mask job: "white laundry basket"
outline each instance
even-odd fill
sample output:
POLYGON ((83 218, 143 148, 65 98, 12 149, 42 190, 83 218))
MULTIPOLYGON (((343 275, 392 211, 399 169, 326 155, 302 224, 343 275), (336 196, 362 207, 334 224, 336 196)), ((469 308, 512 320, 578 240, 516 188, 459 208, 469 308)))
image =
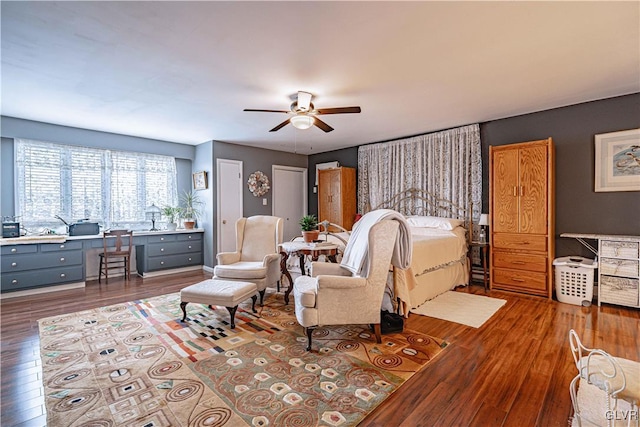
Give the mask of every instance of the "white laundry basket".
POLYGON ((556 295, 559 302, 577 305, 581 305, 583 301, 587 301, 591 303, 593 296, 594 271, 597 267, 597 263, 593 260, 577 256, 568 256, 555 259, 553 263, 555 270, 556 295))

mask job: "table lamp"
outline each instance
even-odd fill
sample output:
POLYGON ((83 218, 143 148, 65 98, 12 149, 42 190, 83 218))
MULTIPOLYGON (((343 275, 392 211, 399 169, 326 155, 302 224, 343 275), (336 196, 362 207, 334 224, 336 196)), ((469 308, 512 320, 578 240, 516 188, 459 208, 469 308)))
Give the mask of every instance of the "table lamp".
POLYGON ((161 209, 154 204, 150 205, 152 206, 147 207, 145 214, 146 219, 151 221, 152 223, 152 228, 148 231, 158 231, 155 226, 155 221, 160 218, 161 214, 161 209))
POLYGON ((488 218, 488 214, 481 214, 480 217, 478 224, 480 226, 479 241, 481 243, 486 243, 487 241, 485 227, 489 225, 488 218))

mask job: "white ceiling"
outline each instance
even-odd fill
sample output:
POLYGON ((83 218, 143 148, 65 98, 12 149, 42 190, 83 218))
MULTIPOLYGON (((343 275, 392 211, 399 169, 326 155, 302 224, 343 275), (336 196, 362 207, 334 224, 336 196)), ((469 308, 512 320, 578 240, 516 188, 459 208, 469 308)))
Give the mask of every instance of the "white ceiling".
POLYGON ((214 140, 307 154, 391 139, 640 91, 640 2, 132 2, 1 2, 2 115, 188 144, 214 140), (326 134, 316 127, 303 131, 288 125, 276 133, 267 131, 287 118, 284 114, 243 112, 244 108, 287 110, 297 90, 312 91, 316 108, 361 105, 363 113, 321 116, 335 131, 326 134))

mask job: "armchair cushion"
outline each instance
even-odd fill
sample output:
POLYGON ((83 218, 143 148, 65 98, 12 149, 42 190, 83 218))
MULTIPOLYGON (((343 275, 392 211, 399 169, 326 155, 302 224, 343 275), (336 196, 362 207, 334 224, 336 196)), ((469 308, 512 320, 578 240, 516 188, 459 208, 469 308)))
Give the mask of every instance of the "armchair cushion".
POLYGON ((227 265, 218 265, 214 267, 214 275, 217 277, 232 279, 256 279, 265 278, 267 274, 267 267, 265 267, 262 261, 256 262, 242 261, 227 265))

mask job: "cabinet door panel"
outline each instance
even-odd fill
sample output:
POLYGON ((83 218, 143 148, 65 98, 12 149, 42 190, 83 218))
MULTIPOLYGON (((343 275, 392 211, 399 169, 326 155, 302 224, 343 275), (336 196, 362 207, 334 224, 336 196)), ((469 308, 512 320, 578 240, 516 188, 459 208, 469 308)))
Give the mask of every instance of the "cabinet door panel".
POLYGON ((508 150, 494 151, 493 156, 493 204, 492 208, 493 216, 492 220, 494 232, 509 232, 513 233, 518 232, 518 198, 517 194, 518 176, 518 150, 513 149, 508 150))
POLYGON ((542 234, 546 233, 547 227, 547 146, 535 146, 533 147, 519 149, 520 170, 520 186, 518 190, 520 197, 520 205, 519 232, 524 233, 542 234))

